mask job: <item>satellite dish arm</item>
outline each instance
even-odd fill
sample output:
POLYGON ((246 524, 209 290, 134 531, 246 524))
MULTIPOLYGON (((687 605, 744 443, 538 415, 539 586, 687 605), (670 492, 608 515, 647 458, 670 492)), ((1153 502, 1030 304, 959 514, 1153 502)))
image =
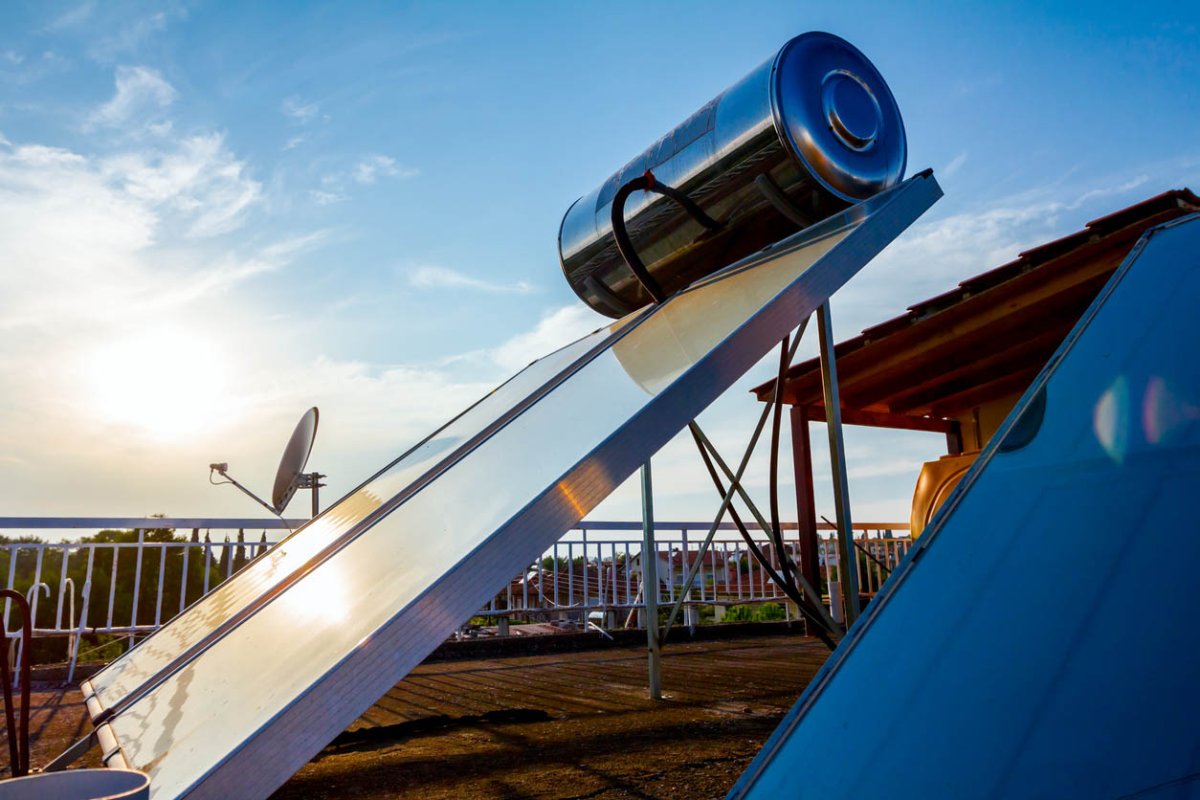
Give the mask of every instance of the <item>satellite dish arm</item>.
POLYGON ((261 505, 274 515, 281 518, 281 513, 276 509, 260 498, 227 473, 228 464, 224 463, 218 464, 210 464, 210 482, 215 484, 220 483, 212 481, 212 473, 218 473, 229 483, 233 485, 249 497, 261 505))

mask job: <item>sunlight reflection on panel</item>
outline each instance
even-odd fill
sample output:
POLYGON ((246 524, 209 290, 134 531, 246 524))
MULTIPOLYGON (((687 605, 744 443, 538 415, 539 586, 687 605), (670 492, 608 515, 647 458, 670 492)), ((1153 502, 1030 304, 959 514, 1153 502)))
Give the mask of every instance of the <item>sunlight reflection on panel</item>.
POLYGON ((1129 443, 1131 409, 1127 382, 1124 376, 1118 376, 1098 400, 1094 408, 1093 425, 1096 437, 1106 453, 1117 463, 1121 463, 1124 459, 1129 443))
POLYGON ((1174 387, 1161 376, 1153 376, 1148 382, 1142 403, 1142 416, 1143 428, 1147 441, 1152 444, 1159 444, 1168 442, 1185 422, 1200 419, 1200 407, 1177 394, 1174 387))
POLYGON ((335 563, 328 569, 315 572, 306 580, 299 583, 290 591, 282 596, 281 601, 288 615, 297 624, 301 625, 318 619, 325 623, 335 623, 343 621, 347 618, 350 604, 350 589, 348 577, 335 563))

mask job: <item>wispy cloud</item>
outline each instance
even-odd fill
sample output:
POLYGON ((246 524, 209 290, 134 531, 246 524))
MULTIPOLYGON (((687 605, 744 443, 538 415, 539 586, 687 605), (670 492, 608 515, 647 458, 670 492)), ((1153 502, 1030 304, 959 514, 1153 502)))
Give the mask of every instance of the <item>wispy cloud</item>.
POLYGON ((87 121, 87 127, 105 126, 112 127, 123 125, 139 117, 148 122, 173 103, 177 97, 177 91, 156 71, 144 66, 119 66, 116 71, 114 96, 91 114, 87 121))
POLYGON ((280 241, 248 257, 216 256, 192 259, 181 245, 236 228, 262 191, 258 183, 244 174, 244 164, 225 149, 220 135, 188 138, 170 149, 152 153, 138 151, 100 158, 42 145, 4 145, 0 154, 0 248, 24 269, 7 271, 0 278, 0 328, 11 329, 27 326, 89 324, 126 314, 133 306, 150 313, 160 301, 173 305, 273 269, 322 240, 315 234, 280 241), (176 255, 149 260, 148 254, 162 238, 175 242, 176 255), (179 272, 168 265, 181 259, 190 267, 179 272))
POLYGON ((91 19, 96 5, 95 0, 85 0, 61 13, 47 24, 46 29, 51 30, 59 30, 77 27, 91 19))
POLYGON ((266 246, 262 249, 261 254, 264 258, 274 261, 285 260, 290 260, 301 254, 312 251, 327 244, 332 236, 332 231, 324 229, 283 239, 266 246))
POLYGON ((12 50, 0 52, 0 79, 20 85, 33 83, 49 75, 69 69, 70 61, 52 50, 46 50, 36 55, 28 55, 12 50))
POLYGON ((514 283, 498 283, 476 278, 456 270, 438 266, 422 266, 409 270, 408 275, 408 286, 419 289, 441 289, 446 288, 463 289, 488 293, 527 294, 537 291, 535 286, 524 281, 518 281, 514 283))
POLYGON ((88 55, 97 61, 109 62, 121 56, 135 51, 148 39, 156 33, 167 28, 168 18, 165 12, 159 11, 146 16, 124 21, 111 34, 99 37, 88 51, 88 55))
POLYGON ((325 206, 340 203, 348 199, 348 196, 340 192, 314 189, 309 191, 309 197, 315 204, 325 206))
POLYGON ((373 154, 364 157, 355 165, 351 172, 354 181, 363 185, 374 184, 379 177, 390 177, 407 178, 416 176, 419 172, 414 168, 397 165, 395 159, 383 155, 373 154))
POLYGON ((942 177, 947 178, 951 177, 955 174, 967 163, 968 157, 968 153, 965 151, 958 154, 943 167, 939 174, 942 177))
POLYGON ((492 360, 507 372, 515 371, 601 327, 611 321, 581 304, 573 304, 552 310, 544 315, 533 329, 513 336, 488 353, 492 360))
POLYGON ((295 96, 284 99, 281 105, 281 111, 285 116, 302 124, 306 124, 316 118, 320 111, 319 106, 315 103, 307 103, 295 96))
POLYGON ((375 184, 382 179, 407 179, 417 176, 420 172, 416 168, 400 164, 392 157, 380 154, 367 154, 360 157, 347 169, 326 173, 320 178, 321 188, 310 190, 309 195, 311 200, 318 205, 328 205, 342 202, 349 199, 349 190, 353 185, 366 186, 375 184))
POLYGON ((235 158, 224 146, 224 137, 220 133, 187 137, 173 150, 159 152, 140 151, 106 159, 102 165, 103 175, 118 184, 132 197, 177 214, 186 221, 186 234, 192 237, 206 237, 228 232, 240 226, 247 210, 262 197, 262 184, 246 175, 246 164, 235 158))
POLYGON ((321 230, 312 233, 291 237, 274 242, 248 254, 227 254, 212 264, 190 271, 157 293, 148 296, 147 306, 158 309, 180 308, 202 298, 223 293, 253 278, 281 270, 302 254, 318 249, 330 239, 330 230, 321 230))

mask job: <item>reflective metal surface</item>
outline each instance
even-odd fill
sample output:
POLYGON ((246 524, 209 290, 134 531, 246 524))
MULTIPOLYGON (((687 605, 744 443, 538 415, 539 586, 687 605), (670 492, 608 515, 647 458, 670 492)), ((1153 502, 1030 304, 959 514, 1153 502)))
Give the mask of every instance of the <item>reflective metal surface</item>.
POLYGON ((1191 560, 1168 557, 1180 536, 1194 540, 1196 487, 1200 481, 1200 360, 1195 357, 1200 280, 1200 215, 1152 230, 1126 260, 1026 394, 896 572, 730 794, 734 798, 925 798, 1196 797, 1200 792, 1200 642, 1195 619, 1200 589, 1191 560), (1044 402, 1043 418, 1031 436, 1022 418, 1044 402), (863 690, 886 675, 886 693, 863 690))
POLYGON ((612 325, 537 363, 360 489, 227 584, 96 678, 91 687, 113 712, 99 729, 121 745, 110 757, 151 774, 153 797, 265 797, 416 665, 501 585, 586 514, 791 329, 941 195, 932 178, 921 178, 849 211, 650 310, 612 325))
POLYGON ((795 232, 798 226, 772 207, 754 184, 758 176, 769 176, 811 224, 899 183, 906 167, 906 138, 898 108, 883 78, 861 52, 835 35, 813 32, 793 38, 772 58, 709 103, 568 209, 560 228, 559 247, 564 276, 582 300, 600 312, 617 318, 646 304, 650 299, 625 265, 614 243, 610 219, 613 196, 621 185, 651 169, 659 181, 682 190, 726 226, 720 233, 703 235, 704 229, 670 200, 647 192, 633 195, 625 208, 629 233, 652 274, 669 293, 795 232))

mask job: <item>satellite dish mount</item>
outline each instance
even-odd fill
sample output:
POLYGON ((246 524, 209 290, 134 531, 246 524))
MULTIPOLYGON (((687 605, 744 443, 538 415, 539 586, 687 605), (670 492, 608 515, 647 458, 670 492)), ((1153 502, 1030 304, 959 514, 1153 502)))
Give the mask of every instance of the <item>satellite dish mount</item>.
POLYGON ((269 504, 228 474, 228 463, 210 463, 210 482, 215 484, 230 483, 275 515, 280 517, 297 490, 307 489, 312 491, 312 516, 319 514, 319 489, 326 485, 320 482, 327 476, 318 472, 304 472, 314 442, 318 424, 319 410, 313 406, 301 416, 285 448, 275 478, 272 494, 272 503, 269 504), (212 481, 212 473, 218 473, 225 480, 220 482, 212 481))

